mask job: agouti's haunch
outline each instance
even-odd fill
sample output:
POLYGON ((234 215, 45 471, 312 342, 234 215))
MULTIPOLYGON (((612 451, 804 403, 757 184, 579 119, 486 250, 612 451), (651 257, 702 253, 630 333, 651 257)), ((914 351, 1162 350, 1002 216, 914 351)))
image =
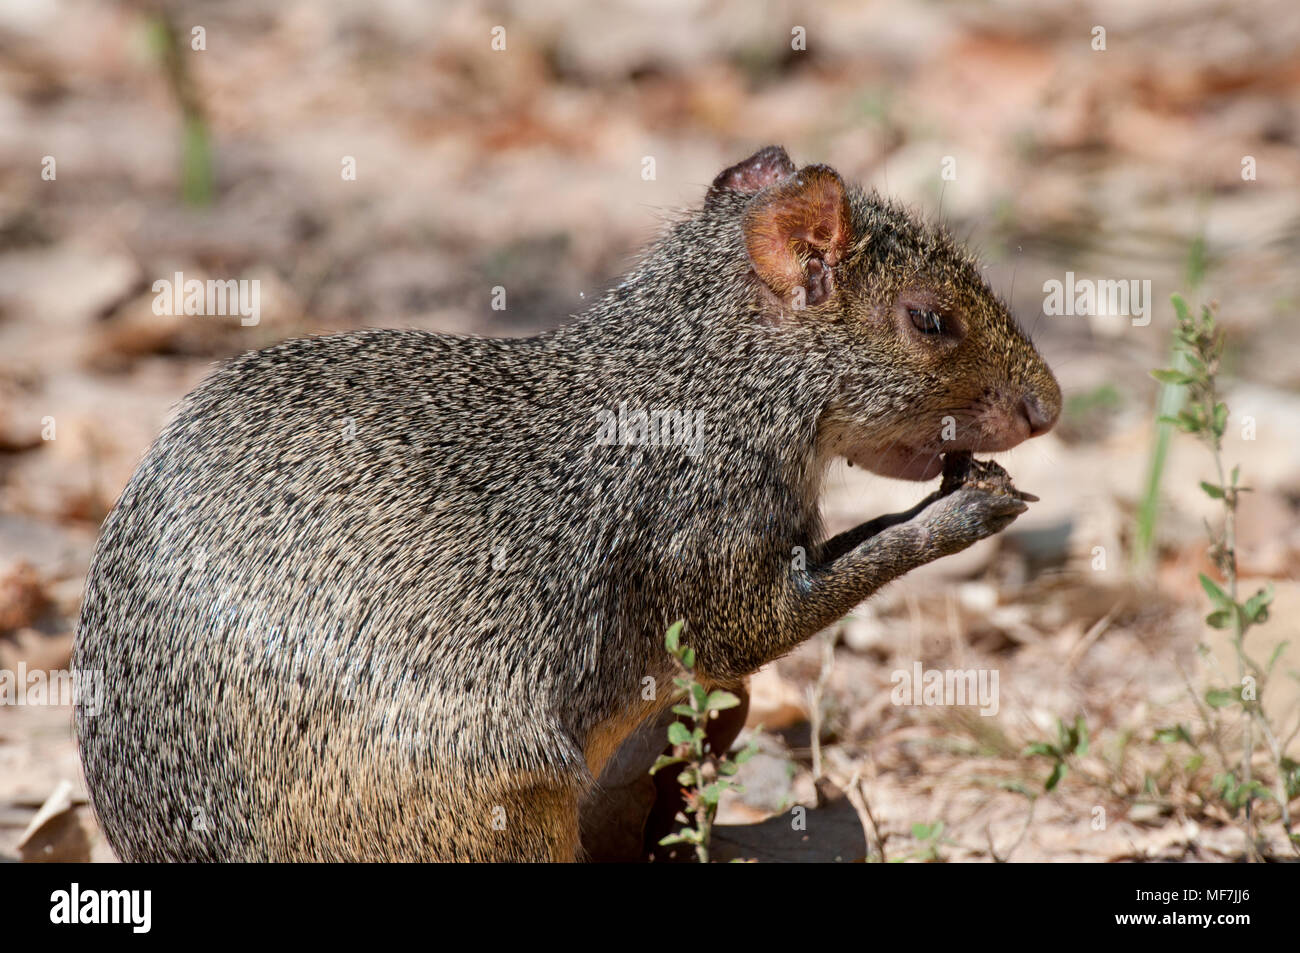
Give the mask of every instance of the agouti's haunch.
POLYGON ((972 262, 946 235, 818 164, 798 169, 774 146, 719 174, 701 209, 671 229, 624 281, 566 327, 528 339, 485 339, 382 329, 288 342, 232 360, 190 395, 145 457, 104 526, 88 581, 73 665, 99 674, 104 690, 100 713, 77 712, 77 733, 94 808, 109 842, 123 860, 568 860, 582 857, 578 808, 620 743, 673 702, 663 631, 681 617, 702 678, 729 687, 839 618, 889 580, 1005 528, 1026 506, 1017 496, 968 486, 934 493, 915 508, 824 541, 817 501, 828 465, 838 457, 887 476, 926 481, 940 474, 945 452, 1005 450, 1051 427, 1061 407, 1056 380, 972 262))

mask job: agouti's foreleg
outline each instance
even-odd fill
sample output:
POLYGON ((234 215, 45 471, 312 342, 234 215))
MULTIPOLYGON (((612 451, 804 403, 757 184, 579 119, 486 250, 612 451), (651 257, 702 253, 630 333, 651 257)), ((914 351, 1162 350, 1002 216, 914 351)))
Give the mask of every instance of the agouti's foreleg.
POLYGON ((870 538, 890 527, 912 520, 933 502, 941 497, 940 491, 936 491, 908 510, 898 513, 884 515, 863 523, 824 542, 818 550, 813 560, 814 565, 824 566, 834 562, 870 538))
POLYGON ((788 591, 792 603, 789 617, 801 620, 801 632, 792 634, 796 644, 811 631, 817 631, 836 621, 885 584, 928 562, 961 551, 978 541, 999 532, 1027 509, 1027 504, 1016 495, 965 486, 936 499, 929 497, 910 512, 880 518, 832 539, 822 549, 823 560, 810 568, 805 577, 793 579, 788 591))

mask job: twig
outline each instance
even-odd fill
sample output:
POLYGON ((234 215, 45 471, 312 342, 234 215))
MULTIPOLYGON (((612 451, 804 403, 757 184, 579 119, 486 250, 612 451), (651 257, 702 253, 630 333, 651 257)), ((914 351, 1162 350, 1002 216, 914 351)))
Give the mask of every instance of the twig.
MULTIPOLYGON (((814 786, 823 778, 823 764, 821 744, 822 710, 822 702, 834 665, 834 649, 837 633, 833 630, 829 630, 820 636, 822 653, 821 667, 815 684, 807 690, 810 720, 812 768, 814 786)), ((817 800, 821 800, 820 788, 817 800)))
POLYGON ((995 863, 1004 863, 1010 860, 1011 855, 1019 848, 1032 824, 1036 807, 1036 797, 1029 797, 1029 811, 1022 829, 1013 844, 1009 847, 1005 856, 1001 858, 997 852, 992 837, 991 826, 987 825, 985 831, 990 853, 995 863))
POLYGON ((852 775, 844 789, 848 800, 855 810, 863 830, 868 860, 871 854, 871 834, 874 833, 881 862, 886 862, 885 840, 871 811, 861 780, 861 765, 857 764, 852 775))
POLYGON ((1088 650, 1110 626, 1114 619, 1127 603, 1127 596, 1119 600, 1103 617, 1093 624, 1079 640, 1071 651, 1066 663, 1066 671, 1072 671, 1088 650))

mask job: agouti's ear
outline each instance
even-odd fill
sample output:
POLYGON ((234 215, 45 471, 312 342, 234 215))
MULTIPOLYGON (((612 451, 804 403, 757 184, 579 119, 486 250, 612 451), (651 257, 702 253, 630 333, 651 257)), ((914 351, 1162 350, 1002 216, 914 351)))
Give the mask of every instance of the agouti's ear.
POLYGON ((756 274, 781 301, 797 309, 818 304, 828 299, 834 291, 833 269, 852 241, 850 208, 844 184, 837 172, 825 165, 809 165, 758 197, 744 215, 743 228, 747 250, 756 274))
POLYGON ((712 201, 723 191, 731 191, 746 194, 752 194, 787 177, 795 172, 795 166, 783 148, 772 144, 757 152, 749 158, 726 169, 715 178, 707 195, 706 204, 712 201))

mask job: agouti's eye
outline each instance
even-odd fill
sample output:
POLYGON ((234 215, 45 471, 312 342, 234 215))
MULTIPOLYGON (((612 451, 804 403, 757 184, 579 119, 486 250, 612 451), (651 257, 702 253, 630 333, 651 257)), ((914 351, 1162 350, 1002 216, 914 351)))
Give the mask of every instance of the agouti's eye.
POLYGON ((908 315, 914 327, 923 334, 931 335, 944 334, 946 329, 944 317, 936 311, 925 309, 908 308, 908 315))

